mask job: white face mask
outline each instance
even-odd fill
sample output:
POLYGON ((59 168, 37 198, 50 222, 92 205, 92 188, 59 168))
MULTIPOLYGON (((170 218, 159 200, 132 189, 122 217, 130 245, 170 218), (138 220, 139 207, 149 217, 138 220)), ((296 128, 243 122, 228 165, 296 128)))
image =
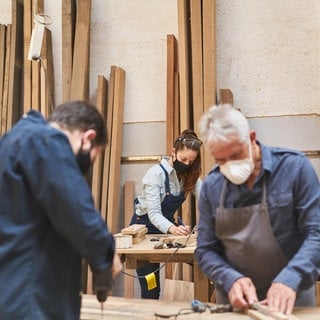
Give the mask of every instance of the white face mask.
POLYGON ((249 158, 238 160, 234 160, 228 161, 220 166, 220 172, 230 181, 234 184, 238 185, 242 184, 246 182, 253 171, 254 167, 253 160, 252 162, 252 157, 251 142, 249 145, 249 158))

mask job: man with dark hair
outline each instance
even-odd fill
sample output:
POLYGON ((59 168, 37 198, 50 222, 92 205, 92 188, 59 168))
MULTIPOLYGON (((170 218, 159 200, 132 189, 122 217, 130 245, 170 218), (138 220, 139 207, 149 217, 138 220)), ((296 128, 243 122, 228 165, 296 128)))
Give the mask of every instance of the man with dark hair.
POLYGON ((117 274, 122 267, 119 257, 115 254, 114 240, 105 223, 95 208, 90 189, 84 177, 96 157, 107 141, 106 131, 104 119, 95 107, 83 101, 72 101, 56 107, 47 123, 39 112, 31 111, 27 114, 7 133, 0 140, 0 277, 0 320, 23 319, 27 320, 62 319, 74 320, 79 319, 81 298, 81 257, 86 259, 94 272, 100 272, 112 268, 113 275, 117 274))

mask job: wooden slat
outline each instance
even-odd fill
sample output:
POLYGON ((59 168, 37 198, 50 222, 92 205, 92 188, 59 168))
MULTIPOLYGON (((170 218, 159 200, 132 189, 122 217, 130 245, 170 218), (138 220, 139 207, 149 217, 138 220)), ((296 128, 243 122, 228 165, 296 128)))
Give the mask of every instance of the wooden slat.
MULTIPOLYGON (((202 0, 203 4, 203 53, 204 87, 204 111, 208 110, 208 108, 216 103, 216 0, 202 0)), ((207 148, 202 147, 202 165, 203 177, 210 171, 214 164, 213 158, 206 149, 207 148)))
POLYGON ((202 32, 202 14, 201 1, 197 0, 190 0, 191 27, 191 41, 192 63, 192 93, 193 101, 193 127, 196 133, 198 131, 198 124, 204 110, 203 73, 203 65, 202 32))
POLYGON ((63 0, 62 3, 62 56, 62 68, 63 72, 62 75, 62 101, 66 101, 70 100, 70 92, 72 76, 72 70, 73 52, 75 32, 76 8, 76 0, 63 0))
POLYGON ((180 104, 180 126, 181 130, 183 130, 190 127, 190 88, 189 69, 190 71, 189 62, 190 64, 189 58, 190 54, 188 49, 189 45, 189 35, 188 31, 189 13, 188 4, 186 0, 178 0, 178 30, 179 36, 178 41, 179 73, 180 104))
MULTIPOLYGON (((31 99, 32 109, 39 111, 41 111, 41 80, 40 71, 41 67, 40 65, 40 61, 31 61, 31 71, 32 75, 31 86, 31 90, 32 94, 31 99)), ((33 10, 33 14, 42 14, 44 10, 44 1, 42 0, 35 0, 37 1, 33 1, 33 5, 32 10, 33 10), (33 7, 36 6, 35 8, 33 7)), ((33 20, 33 28, 34 26, 34 18, 33 20)))
POLYGON ((32 77, 32 66, 31 68, 32 63, 28 59, 29 50, 32 32, 33 20, 32 0, 24 0, 23 5, 24 3, 24 18, 23 22, 24 22, 24 54, 23 77, 23 114, 29 111, 32 105, 32 99, 31 101, 32 93, 31 85, 32 77))
POLYGON ((7 130, 7 124, 8 106, 9 84, 10 73, 11 45, 11 36, 12 24, 8 25, 7 24, 6 41, 6 53, 5 62, 4 79, 3 92, 1 120, 2 123, 1 128, 1 135, 3 135, 7 130))
POLYGON ((123 128, 123 119, 124 99, 125 77, 125 71, 117 66, 115 73, 114 103, 113 114, 113 119, 111 149, 110 157, 109 188, 107 216, 108 225, 111 230, 111 232, 116 233, 119 213, 119 205, 120 197, 119 199, 120 181, 120 170, 122 146, 123 128))
POLYGON ((16 121, 20 118, 21 112, 21 107, 20 103, 21 99, 22 72, 23 60, 23 0, 12 0, 12 28, 11 33, 10 68, 8 94, 8 102, 7 125, 7 130, 9 130, 16 121))
POLYGON ((41 54, 40 77, 41 75, 41 105, 40 109, 42 114, 47 118, 52 111, 54 104, 54 78, 53 61, 52 40, 52 36, 51 32, 48 28, 44 28, 44 35, 41 54))
POLYGON ((171 154, 171 152, 175 137, 174 134, 175 110, 175 75, 177 70, 176 61, 176 39, 174 35, 170 34, 171 35, 167 35, 167 90, 166 94, 167 98, 166 113, 166 154, 171 154))
POLYGON ((6 48, 6 26, 2 24, 0 24, 0 135, 2 131, 2 118, 3 100, 4 84, 5 68, 6 48))
MULTIPOLYGON (((125 206, 125 218, 124 220, 125 226, 128 226, 131 220, 132 216, 134 212, 134 182, 132 181, 125 181, 124 189, 125 199, 124 198, 125 203, 124 208, 125 206)), ((134 278, 129 276, 125 276, 124 281, 124 297, 129 298, 133 298, 134 296, 134 278)), ((133 276, 135 272, 135 271, 131 270, 127 270, 125 271, 133 276)))
POLYGON ((110 69, 110 74, 108 92, 108 99, 107 122, 107 133, 109 142, 106 147, 104 152, 103 175, 102 191, 101 202, 101 214, 104 220, 107 221, 107 213, 109 184, 110 160, 111 144, 112 138, 113 116, 114 91, 115 83, 115 73, 116 67, 112 65, 110 69))
MULTIPOLYGON (((96 159, 93 167, 92 180, 92 191, 95 204, 96 207, 99 211, 101 208, 101 194, 103 166, 103 159, 104 153, 101 152, 96 159)), ((97 100, 96 104, 97 108, 106 119, 107 113, 107 91, 108 83, 106 79, 103 75, 99 75, 98 77, 97 100)))
POLYGON ((91 9, 91 0, 78 0, 77 12, 76 25, 73 58, 71 87, 70 98, 74 99, 89 100, 89 60, 90 38, 91 9))

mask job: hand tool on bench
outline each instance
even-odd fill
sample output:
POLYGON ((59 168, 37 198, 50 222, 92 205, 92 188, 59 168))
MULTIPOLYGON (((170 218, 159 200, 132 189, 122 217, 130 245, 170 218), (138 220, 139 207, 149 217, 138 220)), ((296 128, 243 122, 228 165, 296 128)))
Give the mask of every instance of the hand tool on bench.
POLYGON ((112 289, 112 273, 111 268, 109 268, 104 270, 93 272, 93 282, 95 293, 97 299, 101 304, 101 317, 103 314, 103 304, 106 300, 108 296, 108 292, 112 289))
POLYGON ((250 309, 246 311, 248 315, 255 320, 264 320, 267 318, 271 320, 299 320, 299 318, 293 315, 287 315, 282 313, 269 310, 267 306, 262 305, 258 303, 253 303, 250 307, 250 309))

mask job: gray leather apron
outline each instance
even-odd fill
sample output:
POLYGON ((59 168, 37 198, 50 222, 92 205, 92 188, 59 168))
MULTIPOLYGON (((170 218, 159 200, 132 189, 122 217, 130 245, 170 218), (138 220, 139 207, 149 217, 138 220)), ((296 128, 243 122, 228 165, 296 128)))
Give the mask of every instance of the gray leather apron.
MULTIPOLYGON (((263 189, 261 203, 249 206, 236 208, 224 208, 226 194, 227 180, 225 180, 220 198, 220 202, 216 217, 216 234, 223 244, 226 258, 235 269, 252 279, 257 291, 258 298, 261 300, 265 298, 267 291, 276 275, 287 265, 288 261, 278 244, 273 234, 268 212, 266 197, 266 185, 264 180, 263 185, 263 189)), ((217 303, 228 303, 227 293, 220 288, 216 287, 217 297, 217 303)))

